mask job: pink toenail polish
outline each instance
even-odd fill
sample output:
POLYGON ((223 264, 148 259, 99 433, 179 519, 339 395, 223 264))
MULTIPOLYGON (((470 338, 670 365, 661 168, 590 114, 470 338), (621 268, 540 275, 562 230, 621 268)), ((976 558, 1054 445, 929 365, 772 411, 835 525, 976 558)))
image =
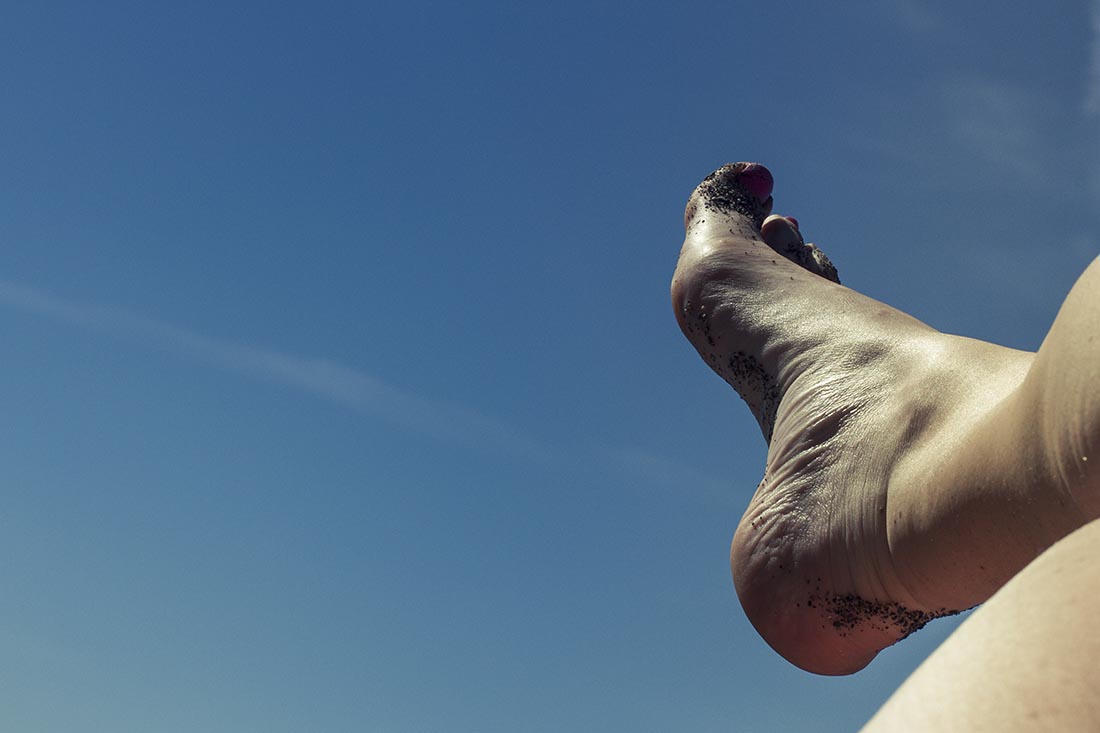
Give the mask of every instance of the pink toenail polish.
POLYGON ((738 180, 743 189, 761 201, 766 200, 771 194, 774 183, 773 178, 769 170, 760 164, 750 163, 739 173, 738 180))
POLYGON ((788 216, 784 217, 790 222, 791 222, 796 229, 799 229, 799 222, 794 217, 788 216))

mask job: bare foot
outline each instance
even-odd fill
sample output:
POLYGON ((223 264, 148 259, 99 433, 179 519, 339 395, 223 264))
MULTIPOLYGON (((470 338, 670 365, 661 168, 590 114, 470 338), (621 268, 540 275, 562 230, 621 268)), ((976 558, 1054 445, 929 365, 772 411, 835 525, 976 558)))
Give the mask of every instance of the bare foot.
POLYGON ((982 602, 1045 548, 1087 520, 1058 490, 1036 495, 1018 492, 1020 472, 1034 472, 1037 486, 1059 486, 1045 455, 1024 449, 1031 416, 1018 395, 1035 355, 941 333, 909 316, 840 285, 833 265, 815 246, 804 244, 795 220, 770 215, 772 176, 762 165, 742 163, 727 165, 703 181, 690 198, 685 218, 687 233, 672 285, 672 303, 680 328, 708 365, 741 394, 769 442, 765 472, 734 535, 730 562, 738 595, 750 620, 772 648, 799 667, 822 674, 846 674, 862 668, 882 649, 937 618, 982 602))

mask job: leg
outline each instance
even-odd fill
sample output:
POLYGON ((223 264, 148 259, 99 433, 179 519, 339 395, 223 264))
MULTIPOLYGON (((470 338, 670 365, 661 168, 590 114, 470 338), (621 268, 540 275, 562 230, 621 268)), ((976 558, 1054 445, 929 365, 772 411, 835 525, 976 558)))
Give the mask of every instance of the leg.
POLYGON ((1100 521, 1095 521, 1055 544, 1002 588, 933 653, 895 693, 864 729, 865 733, 884 733, 916 730, 1005 733, 1045 730, 1078 733, 1100 730, 1100 640, 1094 629, 1100 611, 1100 521))
POLYGON ((1070 292, 1040 350, 1023 388, 1022 409, 1035 414, 1034 423, 1043 439, 1045 458, 1068 489, 1070 499, 1086 517, 1100 516, 1100 258, 1094 260, 1070 292))
POLYGON ((995 591, 1054 542, 1100 514, 1100 265, 1096 259, 1073 287, 1021 383, 995 405, 973 413, 982 417, 964 432, 946 430, 933 444, 940 458, 919 454, 902 473, 897 502, 914 506, 891 535, 891 548, 914 585, 943 581, 938 559, 920 549, 940 526, 938 541, 947 554, 966 559, 971 571, 960 574, 956 597, 966 598, 965 586, 982 590, 970 600, 979 601, 995 591), (917 478, 921 476, 939 485, 953 484, 951 516, 938 516, 933 504, 935 498, 917 478))
MULTIPOLYGON (((1066 389, 1067 369, 1075 390, 1094 383, 1097 358, 1085 368, 1067 344, 1082 343, 1081 329, 1094 322, 1099 289, 1085 276, 1038 356, 937 332, 919 321, 839 285, 829 262, 802 239, 793 220, 770 216, 772 176, 761 165, 736 163, 719 170, 696 189, 686 211, 687 234, 672 285, 673 307, 682 330, 706 362, 746 400, 769 443, 765 473, 734 536, 730 560, 738 595, 750 620, 778 653, 807 670, 832 674, 852 672, 867 664, 877 651, 917 629, 929 619, 982 602, 1051 544, 1097 516, 1097 505, 1081 499, 1094 486, 1081 464, 1066 464, 1063 439, 1037 440, 1036 420, 1054 409, 1071 412, 1096 403, 1064 396, 1051 408, 1048 401, 1066 389)), ((1096 450, 1097 411, 1078 419, 1074 452, 1096 450)))

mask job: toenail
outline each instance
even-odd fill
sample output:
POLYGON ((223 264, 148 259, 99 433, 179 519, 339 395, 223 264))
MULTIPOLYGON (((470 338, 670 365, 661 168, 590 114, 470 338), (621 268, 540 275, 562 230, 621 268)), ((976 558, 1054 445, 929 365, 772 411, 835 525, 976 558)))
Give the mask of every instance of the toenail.
POLYGON ((703 208, 728 214, 735 212, 749 218, 757 230, 772 210, 773 201, 770 195, 773 183, 771 174, 764 166, 754 163, 733 163, 716 170, 700 183, 689 202, 685 217, 685 225, 689 226, 703 208))
POLYGON ((788 216, 784 217, 797 229, 799 229, 799 222, 794 217, 788 216))
POLYGON ((738 176, 738 182, 745 191, 761 201, 769 198, 774 185, 774 180, 769 170, 762 165, 755 163, 748 163, 741 171, 738 176))

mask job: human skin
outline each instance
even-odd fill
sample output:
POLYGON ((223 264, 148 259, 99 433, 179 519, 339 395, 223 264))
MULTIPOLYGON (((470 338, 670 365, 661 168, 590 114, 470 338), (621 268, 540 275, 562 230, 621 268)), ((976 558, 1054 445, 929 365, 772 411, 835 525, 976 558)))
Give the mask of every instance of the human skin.
POLYGON ((764 476, 736 530, 731 549, 731 568, 740 601, 753 625, 776 651, 803 669, 824 674, 846 674, 862 668, 881 650, 935 618, 980 604, 1061 538, 1100 516, 1100 286, 1100 265, 1094 263, 1073 289, 1037 355, 942 333, 903 313, 840 285, 829 260, 803 241, 794 220, 771 215, 771 174, 757 163, 727 165, 705 180, 690 197, 685 217, 686 235, 670 291, 678 325, 706 363, 739 392, 756 418, 769 444, 764 476))
POLYGON ((1061 733, 1090 733, 1100 730, 1100 635, 1094 630, 1100 611, 1100 521, 1093 521, 1055 544, 1026 567, 971 616, 917 669, 864 728, 862 733, 906 733, 910 731, 950 731, 960 733, 1029 733, 1052 730, 1061 733))

